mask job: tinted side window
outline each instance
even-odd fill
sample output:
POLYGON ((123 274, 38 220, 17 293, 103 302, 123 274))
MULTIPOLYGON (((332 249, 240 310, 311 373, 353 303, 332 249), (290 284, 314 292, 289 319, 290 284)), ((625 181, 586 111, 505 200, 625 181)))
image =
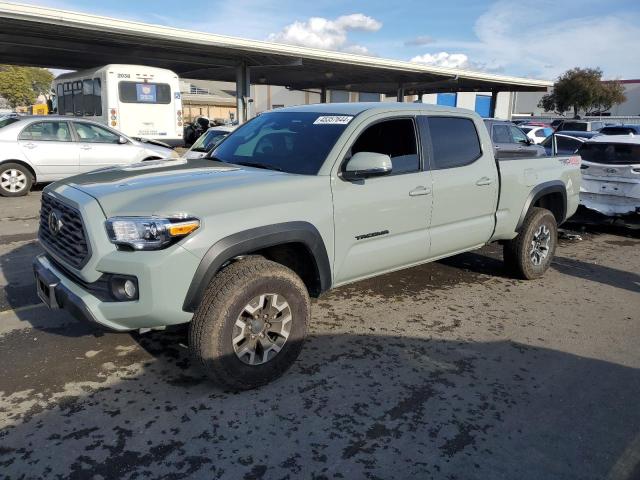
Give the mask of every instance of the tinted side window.
POLYGON ((90 116, 94 115, 93 87, 93 80, 83 80, 83 95, 84 115, 88 115, 90 116))
POLYGON ((510 126, 511 134, 513 138, 516 143, 527 143, 528 141, 527 137, 519 128, 514 126, 510 126))
POLYGON ((509 129, 506 125, 494 125, 492 131, 492 137, 493 143, 512 143, 512 139, 510 134, 509 129))
POLYGON ((556 136, 557 144, 557 149, 559 154, 574 153, 578 149, 581 144, 580 141, 562 136, 556 136))
POLYGON ((63 84, 59 84, 58 83, 56 92, 57 108, 57 112, 62 116, 65 112, 65 99, 63 87, 63 84))
POLYGON ((19 135, 19 140, 46 141, 53 141, 68 142, 72 141, 71 135, 67 122, 49 121, 33 123, 25 128, 19 135))
POLYGON ((453 168, 471 164, 480 157, 482 153, 479 138, 473 121, 467 118, 447 117, 428 117, 428 121, 431 144, 432 157, 431 162, 432 169, 440 169, 453 168))
POLYGON ((351 155, 360 152, 373 152, 390 155, 392 163, 392 174, 410 173, 419 171, 420 167, 415 133, 414 122, 410 119, 396 119, 377 123, 367 128, 358 138, 351 148, 351 155))
POLYGON ((102 109, 101 86, 101 82, 100 78, 93 79, 94 105, 94 111, 96 116, 102 116, 102 109))

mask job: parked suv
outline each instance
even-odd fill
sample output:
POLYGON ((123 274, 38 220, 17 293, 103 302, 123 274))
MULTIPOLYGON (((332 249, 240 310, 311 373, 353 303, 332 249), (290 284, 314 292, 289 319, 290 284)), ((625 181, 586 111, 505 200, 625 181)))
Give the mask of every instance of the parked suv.
POLYGON ((190 322, 189 347, 198 365, 217 382, 233 389, 253 388, 277 378, 298 357, 311 318, 309 296, 317 296, 331 288, 482 247, 489 242, 502 242, 506 262, 520 278, 540 278, 549 267, 557 244, 557 226, 577 210, 580 180, 579 157, 550 157, 495 161, 489 136, 480 116, 468 110, 419 104, 353 103, 298 106, 264 113, 234 130, 206 159, 168 161, 108 169, 67 179, 47 187, 43 192, 39 239, 46 252, 33 261, 39 297, 52 308, 65 308, 81 317, 118 331, 153 328, 190 322))
POLYGON ((494 154, 497 159, 503 159, 547 156, 544 147, 535 144, 522 129, 511 122, 493 119, 485 119, 484 122, 492 140, 494 154))

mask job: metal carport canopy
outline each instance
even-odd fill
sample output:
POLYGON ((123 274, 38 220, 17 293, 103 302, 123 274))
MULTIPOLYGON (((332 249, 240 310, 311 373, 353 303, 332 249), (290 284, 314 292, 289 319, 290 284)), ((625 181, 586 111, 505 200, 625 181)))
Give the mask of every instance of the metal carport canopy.
POLYGON ((551 82, 462 70, 421 65, 415 63, 231 37, 43 7, 0 2, 0 62, 14 64, 67 69, 84 69, 112 63, 140 64, 171 69, 184 78, 231 81, 238 81, 239 66, 249 66, 251 82, 284 86, 294 89, 323 88, 394 94, 401 88, 407 93, 426 93, 458 91, 539 91, 551 86, 551 82))

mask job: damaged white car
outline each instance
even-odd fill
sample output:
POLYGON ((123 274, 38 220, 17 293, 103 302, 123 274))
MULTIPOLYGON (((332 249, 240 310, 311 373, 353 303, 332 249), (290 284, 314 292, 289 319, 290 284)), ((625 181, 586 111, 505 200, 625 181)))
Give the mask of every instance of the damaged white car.
POLYGON ((582 157, 582 183, 580 189, 580 203, 585 207, 609 216, 619 216, 631 214, 640 214, 640 136, 628 135, 609 135, 596 137, 582 144, 577 153, 582 157))

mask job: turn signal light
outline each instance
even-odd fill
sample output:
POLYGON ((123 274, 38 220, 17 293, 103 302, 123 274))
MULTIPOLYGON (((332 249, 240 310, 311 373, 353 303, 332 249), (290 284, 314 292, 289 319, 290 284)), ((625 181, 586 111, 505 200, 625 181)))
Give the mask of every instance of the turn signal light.
POLYGON ((167 225, 167 230, 170 236, 174 237, 177 236, 183 236, 187 235, 195 230, 199 227, 199 221, 190 221, 188 222, 184 222, 171 225, 167 225))

